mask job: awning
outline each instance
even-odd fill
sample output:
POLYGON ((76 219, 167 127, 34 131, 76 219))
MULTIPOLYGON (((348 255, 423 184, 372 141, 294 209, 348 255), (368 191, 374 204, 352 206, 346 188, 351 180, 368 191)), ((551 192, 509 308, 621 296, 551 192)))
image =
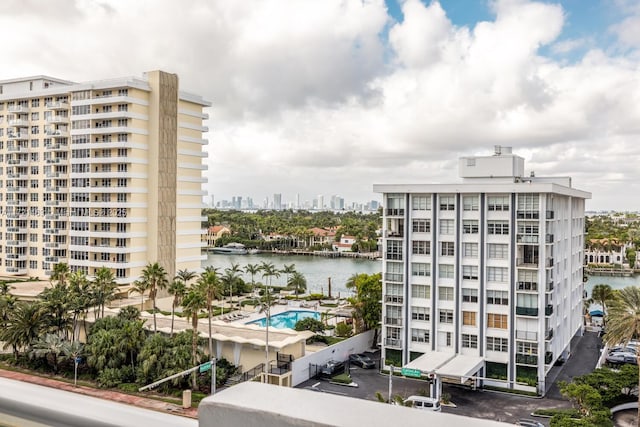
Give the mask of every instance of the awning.
POLYGON ((403 368, 420 370, 423 374, 434 373, 440 376, 460 378, 460 382, 463 383, 478 372, 484 365, 484 358, 476 356, 468 356, 445 352, 427 352, 404 366, 403 368))

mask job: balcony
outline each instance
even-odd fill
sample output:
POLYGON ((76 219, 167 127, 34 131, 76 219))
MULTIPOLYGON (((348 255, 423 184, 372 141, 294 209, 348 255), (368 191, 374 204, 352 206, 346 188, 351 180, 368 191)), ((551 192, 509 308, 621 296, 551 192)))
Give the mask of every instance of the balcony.
POLYGON ((385 237, 390 238, 403 238, 404 236, 404 235, 403 231, 397 231, 387 230, 385 233, 385 237))
POLYGON ((402 305, 403 303, 403 296, 393 295, 385 295, 384 298, 384 302, 386 303, 393 304, 397 304, 402 305))
POLYGON ((45 262, 48 262, 55 263, 59 262, 59 257, 55 256, 47 256, 49 257, 45 257, 45 262))
POLYGON ((386 216, 404 216, 405 212, 405 209, 396 209, 388 208, 390 209, 386 209, 386 216))
POLYGON ((553 329, 550 329, 546 331, 545 336, 545 340, 548 341, 552 339, 554 335, 553 329))
POLYGON ((531 316, 535 317, 538 316, 538 308, 516 306, 516 315, 525 316, 531 316))
POLYGON ((552 292, 554 289, 554 285, 553 281, 549 281, 551 282, 548 282, 546 288, 546 292, 552 292))
POLYGON ((26 268, 14 267, 7 267, 6 269, 7 273, 22 275, 26 275, 27 274, 27 270, 26 268))
POLYGON ((22 153, 28 153, 29 151, 28 147, 20 146, 11 146, 7 148, 9 152, 22 153))
POLYGON ((60 244, 56 242, 48 242, 44 244, 45 248, 55 248, 53 249, 59 248, 60 244))
POLYGON ((554 259, 552 258, 547 258, 545 265, 546 268, 553 268, 554 264, 554 259))
POLYGON ((537 292, 538 288, 538 286, 537 282, 533 282, 519 281, 518 283, 517 281, 518 290, 521 291, 530 291, 537 292))
POLYGON ((537 257, 529 257, 525 258, 517 258, 516 260, 516 264, 518 267, 529 268, 538 268, 538 264, 539 260, 537 257))
POLYGON ((28 137, 28 133, 24 132, 9 132, 8 134, 8 138, 11 140, 27 140, 29 136, 28 137))
POLYGON ((60 204, 60 202, 56 200, 47 200, 49 201, 45 201, 45 206, 59 206, 60 204))
POLYGON ((69 136, 69 132, 64 130, 57 129, 53 129, 51 130, 46 130, 45 133, 48 136, 52 136, 55 138, 67 137, 69 136))
POLYGON ((48 164, 59 164, 60 162, 60 158, 53 158, 51 159, 47 159, 46 162, 48 164))
POLYGON ((8 121, 8 125, 14 127, 27 127, 29 126, 29 122, 28 120, 20 119, 13 119, 8 121))
POLYGON ((8 240, 6 244, 11 247, 27 247, 27 241, 26 239, 24 240, 8 240))
POLYGON ((402 326, 402 318, 386 317, 384 319, 384 323, 385 325, 402 326))
POLYGON ((537 341, 537 332, 533 331, 524 331, 516 330, 516 339, 520 340, 533 341, 537 341))
POLYGON ((551 210, 547 210, 546 213, 546 218, 547 220, 551 220, 554 219, 555 215, 554 211, 551 210))
POLYGON ((403 274, 399 273, 385 273, 385 281, 391 282, 402 283, 403 281, 403 274))
POLYGON ((550 244, 554 243, 554 235, 552 234, 546 234, 545 239, 545 243, 550 244))
POLYGON ((27 233, 27 228, 25 227, 8 227, 7 230, 8 233, 12 233, 25 234, 27 233))
POLYGON ((516 363, 520 364, 537 366, 538 361, 538 357, 535 355, 520 354, 516 354, 516 363))
POLYGON ((522 234, 518 234, 517 237, 517 243, 530 244, 538 244, 539 242, 539 236, 537 235, 522 234))
POLYGON ((6 254, 6 258, 9 260, 20 261, 26 261, 27 257, 27 255, 25 254, 6 254))
POLYGON ((20 105, 10 105, 7 110, 11 113, 27 113, 29 112, 29 108, 28 106, 20 105))
POLYGON ((553 305, 546 305, 545 308, 545 316, 551 316, 553 313, 553 305))
POLYGON ((402 341, 401 339, 385 338, 384 344, 386 347, 390 347, 401 348, 402 346, 402 341))
POLYGON ((539 219, 539 213, 538 211, 518 210, 517 213, 517 218, 520 219, 539 219))
POLYGON ((7 200, 6 204, 13 206, 22 206, 26 207, 28 202, 26 201, 28 200, 7 200))
POLYGON ((66 110, 70 108, 68 103, 63 101, 58 101, 52 102, 54 101, 50 102, 47 102, 45 105, 47 109, 52 110, 66 110))
POLYGON ((11 186, 13 187, 7 187, 7 191, 10 192, 14 192, 25 193, 27 192, 27 188, 25 187, 15 187, 11 186))
POLYGON ((46 119, 46 123, 51 124, 66 123, 69 121, 69 117, 68 117, 56 115, 46 119))
POLYGON ((28 160, 16 159, 11 159, 7 160, 7 162, 8 165, 23 167, 28 167, 28 160))
POLYGON ((44 229, 44 234, 59 234, 60 230, 59 229, 51 228, 47 228, 49 229, 44 229))

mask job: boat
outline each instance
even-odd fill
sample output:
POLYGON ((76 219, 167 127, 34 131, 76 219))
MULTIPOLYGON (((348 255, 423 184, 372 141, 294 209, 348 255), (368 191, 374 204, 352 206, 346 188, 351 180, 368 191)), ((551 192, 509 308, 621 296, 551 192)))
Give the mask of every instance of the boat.
POLYGON ((226 254, 243 255, 249 253, 244 244, 232 242, 221 247, 215 247, 211 248, 212 253, 226 254))
POLYGON ((261 252, 257 249, 253 248, 249 249, 248 250, 248 254, 257 254, 261 252))

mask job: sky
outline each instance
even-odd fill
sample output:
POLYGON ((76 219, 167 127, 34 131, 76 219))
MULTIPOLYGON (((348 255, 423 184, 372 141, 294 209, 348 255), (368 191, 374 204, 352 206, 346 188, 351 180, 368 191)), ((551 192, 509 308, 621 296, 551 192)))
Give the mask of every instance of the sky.
POLYGON ((157 69, 179 74, 181 89, 200 94, 213 103, 209 111, 207 191, 219 200, 238 195, 254 197, 255 203, 280 192, 284 201, 336 194, 348 200, 381 200, 372 190, 373 184, 458 182, 457 161, 459 156, 492 154, 494 145, 510 146, 538 176, 551 175, 571 176, 574 187, 593 193, 588 210, 640 210, 640 135, 640 0, 440 0, 180 0, 3 0, 0 4, 0 36, 5 40, 0 79, 42 74, 78 82, 133 75, 157 69))

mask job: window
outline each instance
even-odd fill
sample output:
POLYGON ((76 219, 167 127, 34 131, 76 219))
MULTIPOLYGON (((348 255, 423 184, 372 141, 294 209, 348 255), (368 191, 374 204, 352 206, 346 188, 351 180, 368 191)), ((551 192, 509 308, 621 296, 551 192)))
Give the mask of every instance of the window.
POLYGON ((416 320, 429 321, 430 319, 430 309, 427 307, 412 306, 411 309, 412 320, 416 320))
POLYGON ((449 324, 453 323, 453 310, 445 310, 441 309, 440 311, 439 309, 439 321, 442 323, 449 323, 449 324))
POLYGON ((518 270, 518 279, 517 283, 518 287, 517 288, 518 290, 537 291, 537 271, 529 270, 518 270))
POLYGON ((413 242, 412 240, 412 254, 429 255, 430 253, 430 243, 431 242, 427 241, 414 240, 413 242))
POLYGON ((478 244, 476 243, 462 243, 463 257, 472 258, 478 258, 478 244))
POLYGON ((476 312, 470 311, 463 311, 462 313, 463 321, 463 325, 470 326, 476 326, 476 321, 477 315, 476 317, 476 312))
POLYGON ((396 240, 387 240, 387 246, 386 259, 393 260, 402 260, 402 241, 396 240))
POLYGON ((453 287, 449 287, 439 286, 438 289, 438 299, 441 301, 453 301, 454 297, 454 291, 453 287))
POLYGON ((455 209, 455 197, 453 196, 440 196, 440 202, 439 206, 441 211, 454 211, 455 209))
POLYGON ((507 315, 502 314, 488 313, 487 318, 487 327, 492 328, 503 329, 507 329, 508 326, 507 315))
POLYGON ((439 221, 440 227, 440 234, 446 235, 450 235, 454 234, 454 221, 450 219, 442 219, 439 221))
POLYGON ((538 353, 538 344, 533 342, 522 342, 518 341, 517 344, 516 352, 519 354, 529 354, 534 355, 538 353))
POLYGON ((412 328, 411 331, 411 340, 412 342, 416 342, 429 343, 429 331, 425 329, 416 329, 412 328))
POLYGON ((412 198, 412 209, 415 210, 430 210, 431 199, 430 196, 415 196, 415 194, 412 198))
POLYGON ((509 211, 509 196, 505 195, 503 196, 488 196, 487 201, 488 211, 509 211))
POLYGON ((487 290, 487 304, 504 305, 509 305, 508 295, 508 291, 487 290))
POLYGON ((488 221, 487 226, 487 233, 490 235, 509 235, 509 225, 508 221, 488 221))
POLYGON ((477 335, 467 334, 462 334, 462 347, 465 348, 472 348, 477 349, 478 347, 478 339, 477 335))
POLYGON ((430 268, 430 264, 426 263, 413 263, 411 264, 412 270, 412 275, 415 276, 429 276, 431 275, 430 268))
MULTIPOLYGON (((413 284, 411 288, 413 298, 419 298, 430 299, 431 290, 430 289, 430 285, 423 285, 413 284)), ((430 320, 428 319, 423 319, 426 320, 430 320)))
POLYGON ((488 243, 488 259, 508 259, 509 252, 508 249, 508 244, 498 244, 488 243))
POLYGON ((487 351, 508 352, 508 339, 504 338, 495 337, 491 337, 487 336, 487 351))
POLYGON ((478 234, 479 230, 478 220, 464 220, 463 223, 463 233, 466 234, 478 234))
POLYGON ((455 252, 455 249, 454 242, 440 242, 440 255, 443 256, 454 256, 455 252))
POLYGON ((487 267, 487 280, 491 282, 497 282, 504 283, 508 282, 508 268, 504 267, 487 267))
POLYGON ((473 280, 477 280, 478 278, 478 267, 476 266, 463 265, 462 268, 463 279, 473 280))
POLYGON ((467 288, 462 288, 462 301, 464 302, 468 302, 477 303, 478 301, 478 291, 477 289, 467 288))
POLYGON ((523 193, 518 195, 517 202, 518 207, 518 211, 539 211, 539 195, 531 193, 523 193))
POLYGON ((530 308, 538 308, 538 298, 536 294, 528 294, 518 293, 516 298, 517 302, 516 303, 517 307, 530 308))
POLYGON ((439 278, 453 278, 454 276, 454 267, 453 265, 445 264, 440 264, 439 267, 439 278))
POLYGON ((414 219, 412 222, 412 226, 413 232, 430 232, 430 220, 426 219, 414 219))
POLYGON ((466 211, 478 211, 479 209, 479 204, 478 197, 476 196, 464 196, 463 199, 463 210, 466 211))

